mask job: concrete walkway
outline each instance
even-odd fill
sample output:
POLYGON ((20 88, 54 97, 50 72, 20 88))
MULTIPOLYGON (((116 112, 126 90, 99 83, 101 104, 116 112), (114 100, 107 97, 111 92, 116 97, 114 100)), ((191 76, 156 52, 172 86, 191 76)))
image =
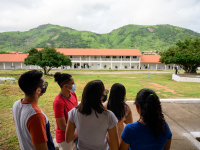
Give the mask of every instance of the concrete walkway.
MULTIPOLYGON (((200 150, 200 142, 198 141, 193 137, 192 136, 190 132, 200 132, 200 103, 190 103, 192 104, 184 103, 170 103, 162 102, 162 107, 164 116, 167 122, 168 123, 173 135, 172 138, 171 150, 200 150)), ((136 111, 135 106, 132 102, 128 102, 133 114, 133 120, 134 122, 138 120, 139 116, 136 111)))
MULTIPOLYGON (((115 71, 117 72, 113 71, 108 72, 110 71, 95 71, 89 70, 86 72, 82 72, 79 70, 78 69, 77 73, 72 73, 68 72, 72 75, 86 75, 101 74, 136 74, 151 73, 172 73, 173 75, 174 71, 173 70, 171 71, 155 71, 151 70, 137 71, 133 71, 135 70, 131 71, 115 71)), ((64 70, 57 70, 55 71, 56 70, 48 72, 51 74, 55 74, 57 72, 61 72, 64 70)), ((182 74, 184 71, 181 71, 182 74)))

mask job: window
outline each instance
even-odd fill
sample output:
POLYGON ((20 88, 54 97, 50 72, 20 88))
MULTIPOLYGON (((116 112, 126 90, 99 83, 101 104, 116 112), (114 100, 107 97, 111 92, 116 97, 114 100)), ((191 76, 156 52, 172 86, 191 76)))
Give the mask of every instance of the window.
POLYGON ((116 56, 113 56, 113 58, 116 58, 116 56))
POLYGON ((110 56, 106 56, 106 58, 110 58, 110 56))
POLYGON ((69 57, 72 58, 72 56, 69 57))
POLYGON ((130 56, 126 56, 126 58, 130 58, 130 56))
POLYGON ((138 58, 136 57, 138 56, 133 56, 134 59, 138 58))

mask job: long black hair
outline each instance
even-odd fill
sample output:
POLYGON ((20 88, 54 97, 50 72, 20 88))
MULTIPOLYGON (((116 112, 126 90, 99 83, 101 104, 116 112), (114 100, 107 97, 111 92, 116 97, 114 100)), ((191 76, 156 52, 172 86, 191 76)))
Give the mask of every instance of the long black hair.
POLYGON ((111 88, 110 95, 108 100, 107 109, 112 111, 118 119, 119 120, 121 120, 125 115, 126 111, 126 107, 128 107, 126 103, 125 102, 126 91, 125 87, 121 84, 119 83, 115 83, 111 88))
POLYGON ((68 83, 72 80, 69 79, 72 77, 70 74, 57 72, 54 74, 55 82, 57 82, 61 89, 63 86, 63 85, 68 83))
POLYGON ((160 136, 161 134, 166 135, 165 132, 166 127, 166 123, 163 115, 162 112, 161 104, 159 98, 155 92, 153 90, 149 89, 143 89, 138 92, 136 97, 135 104, 138 104, 140 109, 140 114, 143 118, 143 120, 148 127, 149 127, 151 132, 156 138, 160 136))
POLYGON ((81 113, 87 116, 88 114, 89 116, 92 112, 92 108, 94 110, 97 117, 98 118, 97 112, 98 113, 100 114, 104 112, 107 113, 107 112, 103 106, 101 100, 102 95, 103 97, 103 93, 105 89, 103 82, 100 80, 94 80, 89 82, 88 82, 86 86, 84 88, 82 95, 82 99, 80 104, 76 107, 80 113, 81 113))

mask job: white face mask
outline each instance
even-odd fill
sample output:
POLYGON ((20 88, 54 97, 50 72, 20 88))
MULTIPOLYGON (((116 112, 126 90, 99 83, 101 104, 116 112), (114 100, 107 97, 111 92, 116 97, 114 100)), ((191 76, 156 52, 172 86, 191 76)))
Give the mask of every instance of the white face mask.
POLYGON ((76 88, 76 84, 73 84, 72 87, 72 89, 68 91, 72 92, 71 93, 75 92, 76 88))

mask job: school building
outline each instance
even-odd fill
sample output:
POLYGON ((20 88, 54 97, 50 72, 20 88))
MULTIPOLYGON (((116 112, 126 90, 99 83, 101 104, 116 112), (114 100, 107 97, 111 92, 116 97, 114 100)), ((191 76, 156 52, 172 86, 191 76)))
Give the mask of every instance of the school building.
MULTIPOLYGON (((81 69, 102 70, 110 70, 108 69, 117 70, 169 70, 173 70, 175 65, 174 64, 168 65, 163 64, 159 62, 160 56, 161 55, 142 55, 140 51, 137 49, 82 49, 62 48, 55 48, 58 52, 62 53, 70 58, 72 62, 72 66, 67 66, 68 69, 81 69)), ((0 69, 40 69, 40 67, 39 66, 25 65, 24 63, 24 59, 29 55, 27 54, 0 54, 0 69)), ((39 51, 42 48, 38 48, 39 51)))

